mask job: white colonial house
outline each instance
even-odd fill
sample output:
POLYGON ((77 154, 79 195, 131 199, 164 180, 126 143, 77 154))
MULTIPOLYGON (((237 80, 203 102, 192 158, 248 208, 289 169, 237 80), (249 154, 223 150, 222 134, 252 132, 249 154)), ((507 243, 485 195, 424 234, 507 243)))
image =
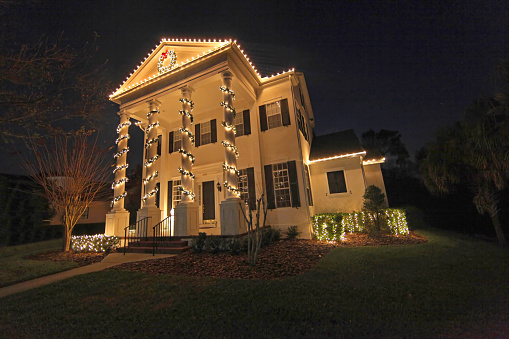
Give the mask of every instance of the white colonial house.
POLYGON ((217 235, 233 235, 246 233, 246 226, 241 209, 255 208, 257 198, 264 194, 268 206, 267 225, 285 230, 290 226, 297 225, 303 238, 311 238, 311 216, 317 213, 361 210, 364 189, 373 183, 386 192, 380 169, 381 157, 368 157, 352 130, 314 137, 315 119, 303 73, 291 69, 269 77, 262 77, 236 41, 228 40, 204 40, 164 39, 155 47, 126 80, 109 98, 120 105, 115 174, 113 206, 106 219, 106 234, 123 236, 130 215, 124 208, 126 172, 128 156, 129 128, 142 128, 145 135, 142 201, 136 220, 148 220, 148 235, 153 226, 165 220, 171 220, 171 234, 177 236, 195 235, 201 232, 217 235))

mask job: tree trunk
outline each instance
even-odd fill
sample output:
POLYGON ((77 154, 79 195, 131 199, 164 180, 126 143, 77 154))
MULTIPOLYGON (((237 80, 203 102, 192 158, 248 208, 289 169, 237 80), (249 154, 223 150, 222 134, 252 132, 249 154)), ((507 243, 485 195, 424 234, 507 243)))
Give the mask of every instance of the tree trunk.
POLYGON ((493 225, 494 226, 498 241, 499 246, 504 247, 507 245, 504 233, 500 223, 498 212, 499 211, 495 211, 495 212, 491 214, 491 217, 493 225))
POLYGON ((70 244, 72 229, 71 230, 67 224, 65 224, 64 227, 64 251, 66 252, 70 251, 70 244))

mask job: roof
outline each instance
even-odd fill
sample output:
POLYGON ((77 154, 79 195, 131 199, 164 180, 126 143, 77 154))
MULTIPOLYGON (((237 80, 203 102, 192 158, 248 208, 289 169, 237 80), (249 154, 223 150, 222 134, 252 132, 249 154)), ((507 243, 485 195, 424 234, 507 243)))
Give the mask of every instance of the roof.
POLYGON ((309 159, 311 162, 315 162, 325 160, 353 156, 364 156, 366 153, 353 129, 342 131, 320 136, 315 136, 313 139, 309 159))

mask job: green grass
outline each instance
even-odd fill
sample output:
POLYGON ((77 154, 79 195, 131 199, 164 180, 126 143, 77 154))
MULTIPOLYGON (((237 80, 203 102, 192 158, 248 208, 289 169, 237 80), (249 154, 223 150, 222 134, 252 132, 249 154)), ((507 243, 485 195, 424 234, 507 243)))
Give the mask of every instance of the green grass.
POLYGON ((0 337, 51 337, 56 333, 64 337, 254 337, 388 337, 398 336, 423 337, 446 336, 501 336, 509 330, 509 252, 491 244, 436 230, 420 231, 429 238, 429 243, 412 246, 338 248, 322 259, 315 269, 303 275, 283 280, 261 281, 185 277, 116 271, 105 271, 77 277, 15 295, 0 299, 0 337))
POLYGON ((24 259, 25 256, 42 252, 61 249, 62 247, 62 239, 56 239, 37 243, 0 248, 0 278, 0 287, 1 287, 28 280, 55 273, 70 269, 76 267, 77 263, 67 262, 41 261, 24 259))

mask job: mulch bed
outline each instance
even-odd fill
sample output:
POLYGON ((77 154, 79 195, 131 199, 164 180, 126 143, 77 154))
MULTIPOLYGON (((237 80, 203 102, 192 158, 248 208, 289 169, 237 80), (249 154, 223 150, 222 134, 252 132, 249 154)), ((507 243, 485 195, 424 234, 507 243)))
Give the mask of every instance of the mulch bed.
MULTIPOLYGON (((297 275, 310 270, 315 267, 319 260, 333 249, 339 247, 377 246, 382 245, 408 245, 424 243, 427 239, 413 232, 408 236, 398 236, 384 235, 374 238, 362 233, 346 234, 346 240, 341 243, 329 243, 310 240, 280 241, 260 250, 257 265, 253 267, 247 264, 247 254, 233 255, 226 253, 195 253, 191 251, 172 257, 122 264, 108 269, 113 270, 124 270, 144 272, 152 274, 173 274, 191 276, 204 276, 239 279, 278 279, 297 275)), ((27 258, 35 260, 75 261, 80 266, 86 265, 101 261, 107 254, 103 253, 84 253, 62 252, 52 251, 28 257, 27 258)))

